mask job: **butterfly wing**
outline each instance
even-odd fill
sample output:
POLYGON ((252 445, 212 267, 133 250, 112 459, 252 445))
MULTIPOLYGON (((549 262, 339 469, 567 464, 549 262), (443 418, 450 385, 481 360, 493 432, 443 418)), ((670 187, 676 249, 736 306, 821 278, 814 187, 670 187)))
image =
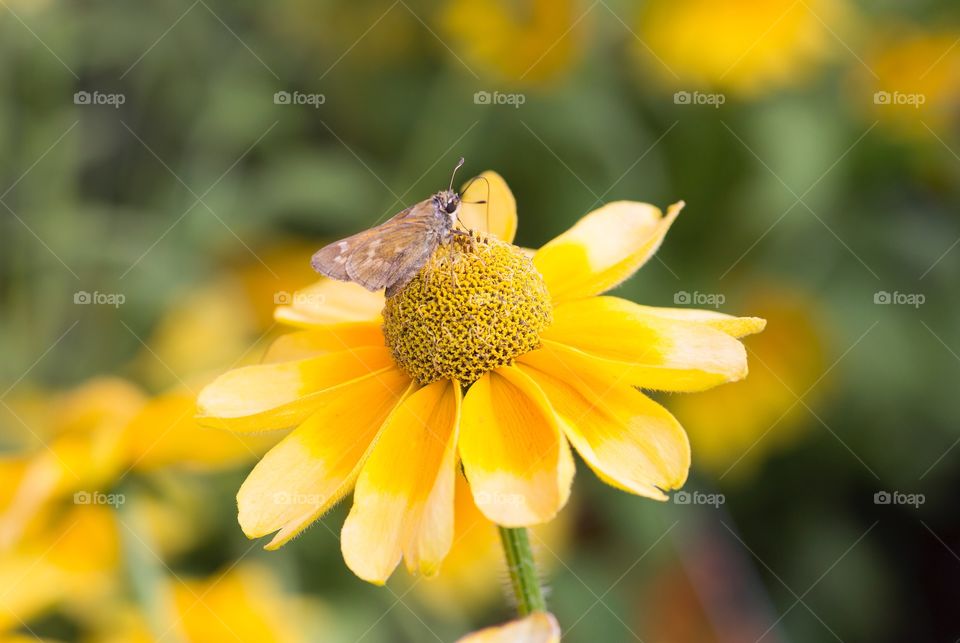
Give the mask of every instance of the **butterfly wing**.
POLYGON ((347 263, 350 256, 358 249, 372 242, 374 238, 389 235, 395 224, 398 220, 408 215, 416 206, 412 206, 396 214, 383 224, 330 244, 319 250, 312 257, 311 264, 315 271, 319 273, 337 280, 348 281, 352 280, 347 270, 347 263))
POLYGON ((437 216, 436 208, 429 199, 408 208, 381 225, 326 246, 314 255, 311 265, 320 273, 335 279, 355 282, 372 291, 387 287, 389 296, 409 281, 426 262, 439 244, 442 232, 440 226, 441 218, 437 216))

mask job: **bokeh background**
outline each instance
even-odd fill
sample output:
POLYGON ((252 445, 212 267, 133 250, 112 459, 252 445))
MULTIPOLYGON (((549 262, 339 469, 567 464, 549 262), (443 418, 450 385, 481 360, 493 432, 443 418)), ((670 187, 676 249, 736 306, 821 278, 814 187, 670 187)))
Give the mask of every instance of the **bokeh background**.
POLYGON ((363 229, 445 186, 457 157, 466 156, 465 176, 493 168, 507 178, 519 203, 519 244, 536 248, 601 203, 619 199, 688 203, 659 253, 620 294, 653 305, 694 306, 768 318, 767 332, 748 339, 750 378, 704 394, 663 398, 690 431, 694 465, 685 491, 663 505, 607 488, 582 467, 563 517, 534 535, 549 587, 549 601, 570 642, 957 641, 956 600, 960 566, 958 382, 960 378, 960 130, 960 7, 945 0, 908 3, 834 0, 606 0, 277 2, 0 0, 0 641, 446 641, 509 617, 494 532, 466 505, 457 520, 475 527, 435 581, 396 573, 385 589, 369 586, 349 574, 338 553, 342 506, 277 553, 245 539, 236 523, 234 495, 244 476, 277 436, 240 440, 193 424, 193 396, 208 379, 233 365, 254 362, 277 333, 271 309, 312 281, 309 254, 326 241, 363 229))

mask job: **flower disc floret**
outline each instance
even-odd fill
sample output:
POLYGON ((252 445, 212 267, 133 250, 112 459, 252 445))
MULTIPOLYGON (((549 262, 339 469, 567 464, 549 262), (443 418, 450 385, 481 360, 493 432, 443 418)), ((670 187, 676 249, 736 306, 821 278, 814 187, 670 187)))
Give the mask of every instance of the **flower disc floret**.
POLYGON ((511 363, 515 358, 540 347, 540 334, 551 322, 550 298, 543 278, 520 248, 491 238, 475 234, 455 237, 451 243, 441 246, 414 279, 401 291, 387 300, 383 313, 386 342, 397 364, 421 385, 441 379, 455 379, 464 384, 470 384, 486 372, 511 363))

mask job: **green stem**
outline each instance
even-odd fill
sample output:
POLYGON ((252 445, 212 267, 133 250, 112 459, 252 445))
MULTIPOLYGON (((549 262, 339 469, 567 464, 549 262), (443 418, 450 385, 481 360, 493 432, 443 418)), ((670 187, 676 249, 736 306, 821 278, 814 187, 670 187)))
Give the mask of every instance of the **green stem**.
POLYGON ((514 528, 498 527, 505 555, 511 582, 518 605, 518 611, 522 617, 536 611, 546 611, 546 606, 539 580, 526 528, 514 528))

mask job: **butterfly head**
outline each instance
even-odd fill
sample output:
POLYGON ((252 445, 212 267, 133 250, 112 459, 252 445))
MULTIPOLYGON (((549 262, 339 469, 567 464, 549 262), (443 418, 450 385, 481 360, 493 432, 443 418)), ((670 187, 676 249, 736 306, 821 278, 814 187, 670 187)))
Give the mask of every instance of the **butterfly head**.
POLYGON ((460 195, 455 191, 449 189, 435 194, 433 198, 434 203, 437 209, 438 213, 446 214, 449 218, 451 226, 456 222, 460 207, 461 201, 460 195))

